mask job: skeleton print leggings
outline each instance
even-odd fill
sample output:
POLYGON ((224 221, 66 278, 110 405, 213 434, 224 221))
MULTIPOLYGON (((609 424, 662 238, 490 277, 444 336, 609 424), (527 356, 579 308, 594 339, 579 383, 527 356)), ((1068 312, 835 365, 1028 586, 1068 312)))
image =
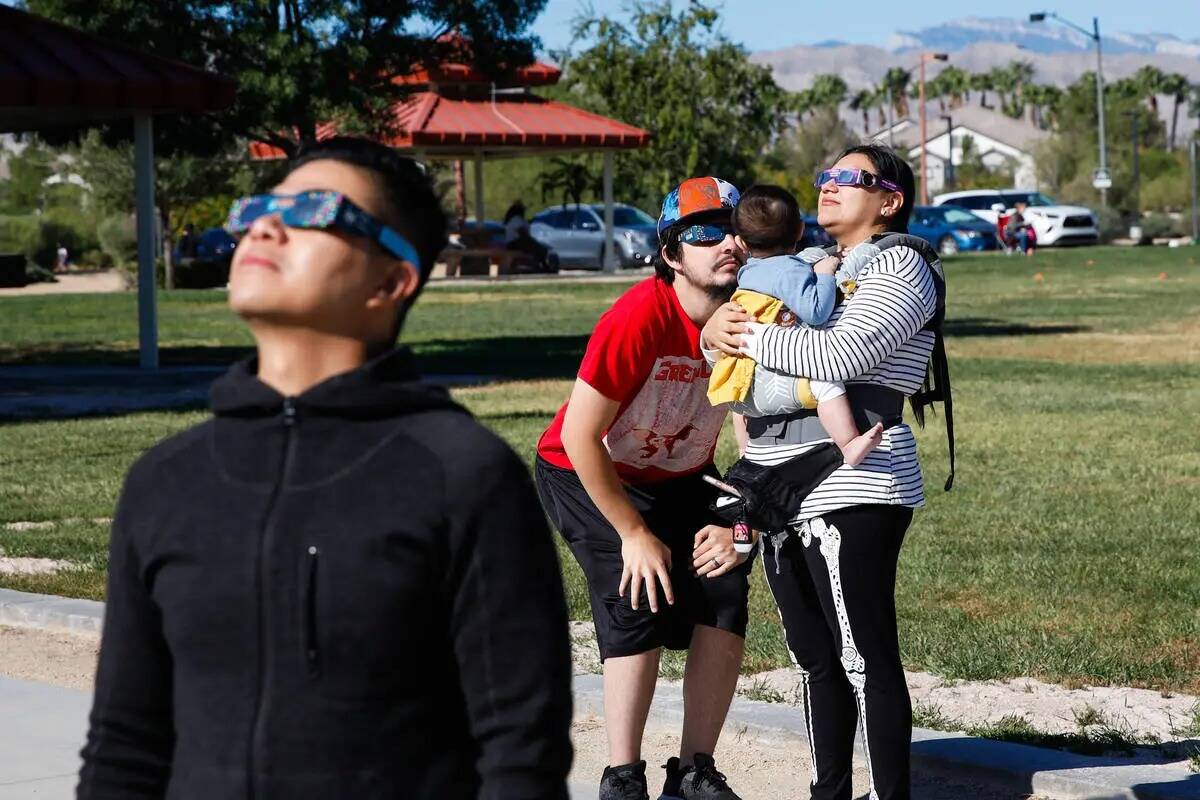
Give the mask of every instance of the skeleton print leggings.
POLYGON ((870 777, 869 800, 907 800, 910 796, 909 754, 911 734, 911 704, 899 655, 894 592, 898 556, 913 510, 899 506, 865 505, 838 510, 812 520, 785 540, 777 552, 767 542, 763 560, 767 579, 779 609, 789 649, 801 673, 803 697, 812 765, 811 800, 850 800, 853 750, 857 722, 861 719, 866 760, 870 777))

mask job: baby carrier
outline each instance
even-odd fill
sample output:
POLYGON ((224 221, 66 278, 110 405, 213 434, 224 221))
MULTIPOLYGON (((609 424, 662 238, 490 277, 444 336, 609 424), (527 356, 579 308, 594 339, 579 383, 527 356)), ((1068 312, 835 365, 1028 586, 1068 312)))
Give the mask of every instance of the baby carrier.
MULTIPOLYGON (((744 521, 757 530, 767 532, 783 531, 805 498, 827 477, 843 463, 841 453, 835 444, 826 442, 780 464, 770 466, 753 463, 744 458, 739 459, 726 474, 724 483, 737 492, 736 496, 719 498, 713 509, 728 522, 744 521)), ((944 487, 947 492, 952 488, 955 470, 955 456, 951 386, 943 334, 946 288, 943 266, 937 252, 923 239, 904 233, 883 233, 872 238, 871 242, 882 250, 897 246, 907 246, 917 251, 929 265, 936 286, 937 302, 934 314, 922 329, 934 332, 934 345, 922 388, 909 399, 917 425, 924 428, 926 408, 939 401, 944 407, 950 466, 950 473, 944 487)), ((836 247, 830 247, 828 252, 836 254, 836 247)))

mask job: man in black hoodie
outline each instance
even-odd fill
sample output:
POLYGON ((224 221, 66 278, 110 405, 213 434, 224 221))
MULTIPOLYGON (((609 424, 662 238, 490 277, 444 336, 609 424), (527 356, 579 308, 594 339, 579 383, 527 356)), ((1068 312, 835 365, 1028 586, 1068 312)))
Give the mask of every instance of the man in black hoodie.
POLYGON ((77 797, 92 798, 442 800, 564 800, 570 760, 571 672, 565 603, 551 538, 527 471, 511 450, 438 389, 417 381, 407 351, 393 349, 397 332, 445 240, 445 217, 422 168, 379 144, 335 138, 302 152, 273 193, 235 202, 228 226, 241 239, 231 267, 229 302, 257 339, 258 356, 236 366, 212 388, 213 418, 157 445, 130 468, 113 524, 107 606, 94 703, 77 797))

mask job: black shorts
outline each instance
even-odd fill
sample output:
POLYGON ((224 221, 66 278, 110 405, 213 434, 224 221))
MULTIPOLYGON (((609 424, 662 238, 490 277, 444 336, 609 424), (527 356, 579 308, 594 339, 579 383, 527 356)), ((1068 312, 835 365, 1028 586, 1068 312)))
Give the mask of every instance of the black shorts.
POLYGON ((632 609, 630 594, 618 595, 623 568, 620 537, 593 503, 574 471, 559 468, 537 457, 535 470, 537 487, 548 516, 567 543, 586 576, 601 659, 639 654, 661 647, 683 651, 689 647, 694 625, 706 625, 745 637, 750 573, 753 556, 739 567, 713 580, 692 573, 694 535, 707 524, 722 524, 709 508, 717 491, 702 479, 700 473, 653 484, 625 487, 628 496, 653 533, 670 548, 672 555, 671 580, 675 598, 673 606, 660 601, 658 614, 651 612, 643 594, 637 610, 632 609))

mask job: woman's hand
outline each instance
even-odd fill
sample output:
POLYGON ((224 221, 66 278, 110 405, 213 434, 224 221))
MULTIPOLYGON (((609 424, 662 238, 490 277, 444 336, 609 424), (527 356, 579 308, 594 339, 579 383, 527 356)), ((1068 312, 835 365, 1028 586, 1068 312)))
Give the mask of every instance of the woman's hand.
POLYGON ((702 331, 702 340, 706 349, 717 349, 728 355, 738 355, 741 344, 741 336, 747 329, 746 324, 752 319, 738 303, 729 302, 718 308, 705 325, 702 331))
POLYGON ((639 606, 639 595, 643 585, 651 611, 657 614, 658 602, 656 580, 661 582, 665 599, 670 605, 675 602, 669 574, 671 563, 671 554, 669 548, 648 530, 622 536, 622 548, 623 570, 619 590, 620 596, 624 597, 627 588, 631 593, 631 607, 636 610, 639 606))
POLYGON ((731 529, 710 524, 696 533, 693 555, 693 566, 699 576, 711 578, 715 578, 725 574, 745 561, 749 554, 740 554, 735 550, 731 529))

